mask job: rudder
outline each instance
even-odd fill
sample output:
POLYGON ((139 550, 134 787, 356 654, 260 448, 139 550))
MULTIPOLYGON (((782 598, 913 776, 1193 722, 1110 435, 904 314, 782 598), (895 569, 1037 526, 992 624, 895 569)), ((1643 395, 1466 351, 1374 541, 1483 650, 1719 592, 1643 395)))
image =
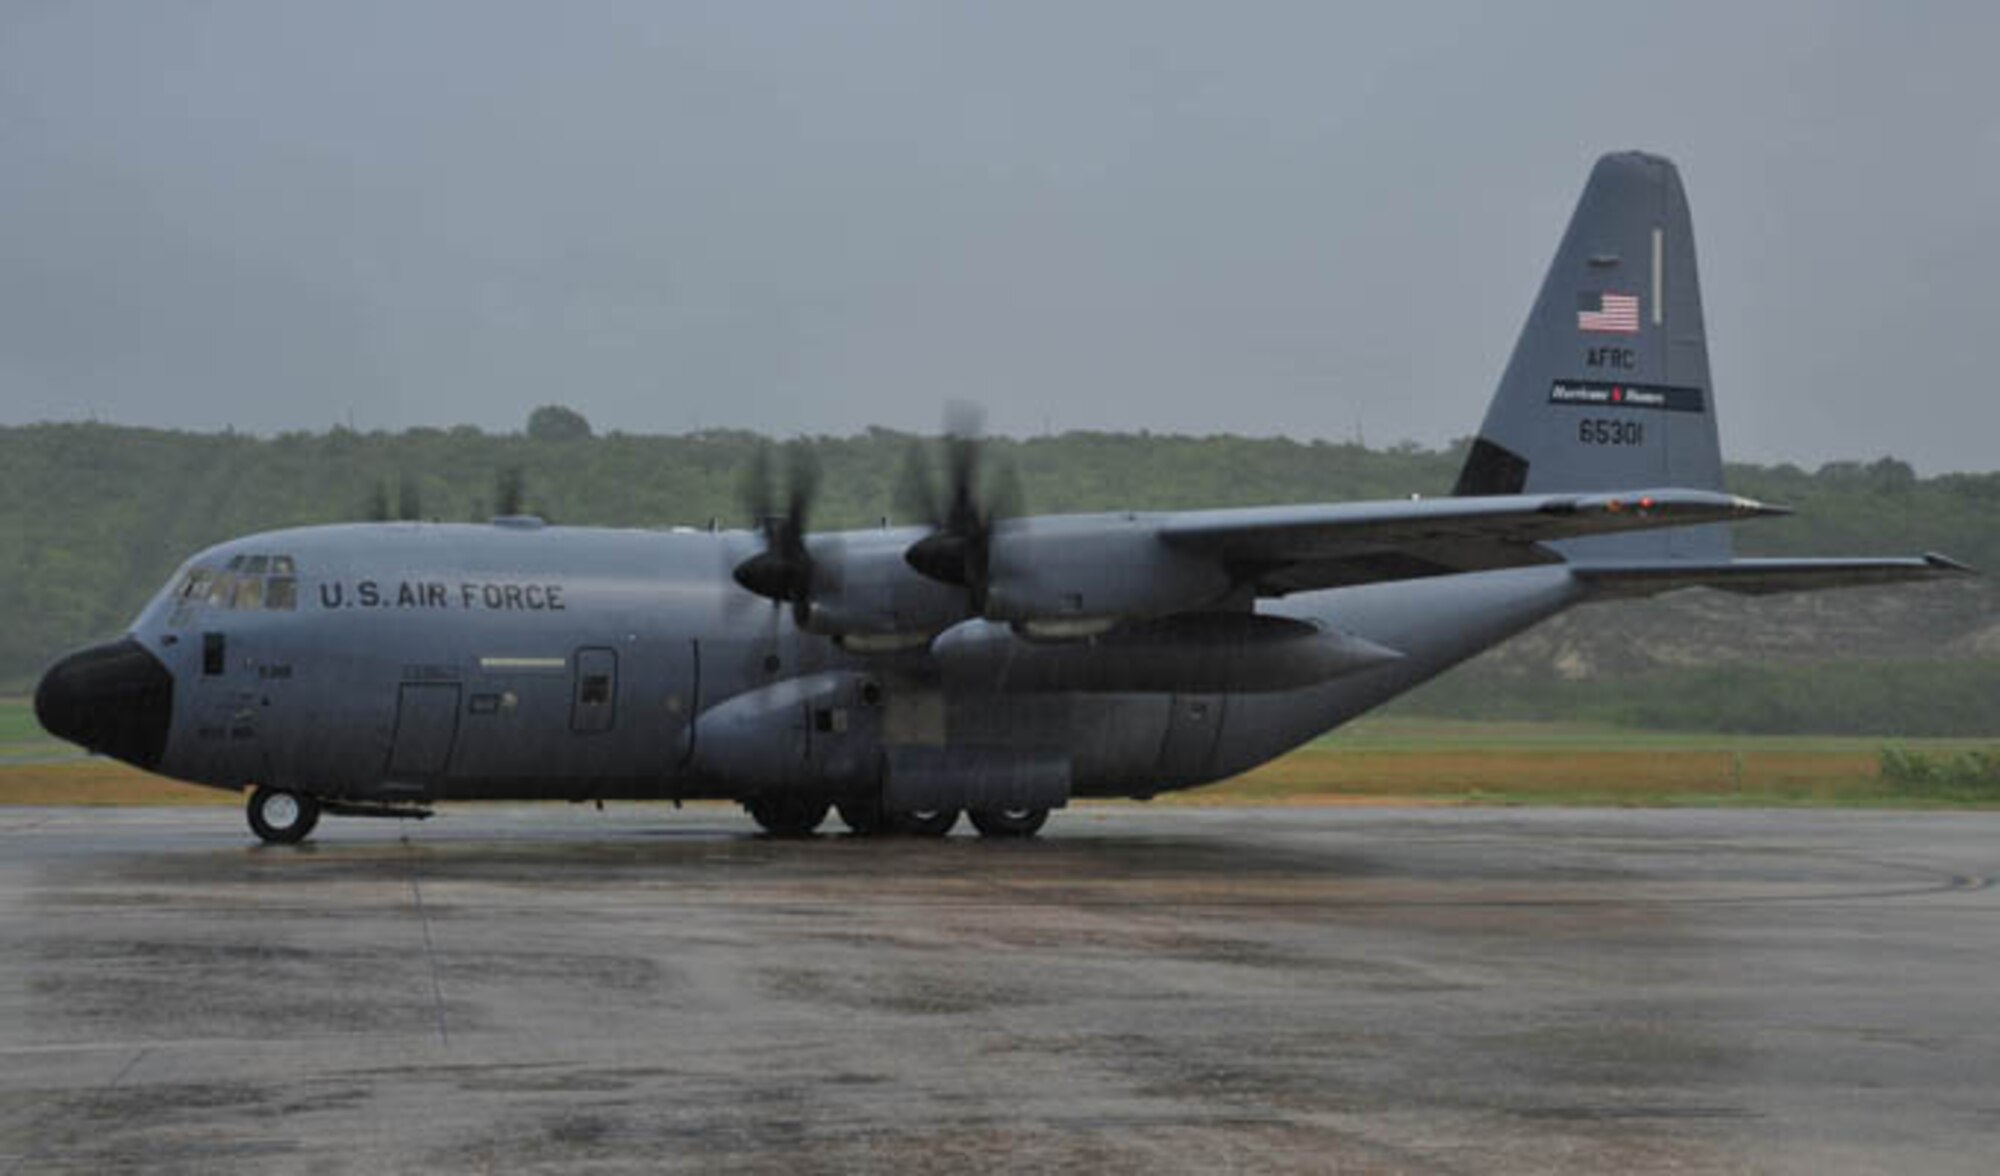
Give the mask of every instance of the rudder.
MULTIPOLYGON (((1676 167, 1664 157, 1632 152, 1603 156, 1591 174, 1453 491, 1457 496, 1653 488, 1722 489, 1722 471, 1689 209, 1676 167)), ((1730 548, 1728 529, 1718 525, 1576 540, 1560 546, 1570 558, 1728 559, 1730 548)))

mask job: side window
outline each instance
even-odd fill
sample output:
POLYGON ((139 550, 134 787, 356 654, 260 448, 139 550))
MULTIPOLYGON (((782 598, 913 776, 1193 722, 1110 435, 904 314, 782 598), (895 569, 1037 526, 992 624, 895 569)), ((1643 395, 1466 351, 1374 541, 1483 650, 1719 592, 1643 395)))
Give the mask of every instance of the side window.
POLYGON ((239 610, 252 611, 262 608, 264 582, 262 577, 245 573, 237 579, 233 599, 232 607, 239 610))
POLYGON ((292 611, 296 606, 296 579, 290 576, 271 576, 266 583, 264 598, 264 607, 269 610, 292 611))
POLYGON ((577 651, 575 657, 575 676, 572 699, 571 730, 580 733, 607 732, 614 726, 616 706, 616 653, 609 648, 584 648, 577 651))

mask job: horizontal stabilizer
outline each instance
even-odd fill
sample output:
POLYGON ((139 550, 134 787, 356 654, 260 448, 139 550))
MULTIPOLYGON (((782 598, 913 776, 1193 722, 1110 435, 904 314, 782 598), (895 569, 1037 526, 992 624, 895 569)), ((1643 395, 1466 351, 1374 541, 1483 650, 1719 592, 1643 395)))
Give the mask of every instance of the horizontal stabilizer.
POLYGON ((1941 555, 1930 553, 1918 557, 1790 559, 1741 559, 1709 563, 1678 562, 1578 564, 1572 573, 1598 597, 1645 597, 1685 588, 1704 587, 1746 595, 1763 595, 1831 588, 1883 585, 1975 574, 1973 569, 1941 555))

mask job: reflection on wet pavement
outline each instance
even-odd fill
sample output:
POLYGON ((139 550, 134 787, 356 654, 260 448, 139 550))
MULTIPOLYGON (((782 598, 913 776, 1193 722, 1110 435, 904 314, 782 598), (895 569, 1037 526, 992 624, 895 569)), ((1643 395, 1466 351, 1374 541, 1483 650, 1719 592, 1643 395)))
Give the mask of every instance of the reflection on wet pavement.
POLYGON ((230 814, 213 811, 0 810, 0 925, 4 931, 0 1171, 874 1170, 1261 1171, 1983 1171, 2000 1112, 2000 1038, 1988 1008, 2000 937, 1993 889, 2000 817, 1980 814, 1079 809, 1035 843, 759 839, 718 811, 459 808, 424 826, 328 822, 315 845, 253 849, 230 814))

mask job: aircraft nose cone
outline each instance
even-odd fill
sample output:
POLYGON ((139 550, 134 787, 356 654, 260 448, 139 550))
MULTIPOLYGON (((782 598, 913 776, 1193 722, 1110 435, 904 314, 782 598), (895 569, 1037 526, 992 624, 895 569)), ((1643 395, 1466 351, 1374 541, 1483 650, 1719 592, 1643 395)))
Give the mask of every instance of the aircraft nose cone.
POLYGON ((143 646, 129 637, 116 642, 90 647, 65 657, 49 669, 38 685, 34 699, 37 719, 48 732, 86 748, 150 770, 158 764, 164 752, 172 712, 173 678, 164 666, 143 646))

